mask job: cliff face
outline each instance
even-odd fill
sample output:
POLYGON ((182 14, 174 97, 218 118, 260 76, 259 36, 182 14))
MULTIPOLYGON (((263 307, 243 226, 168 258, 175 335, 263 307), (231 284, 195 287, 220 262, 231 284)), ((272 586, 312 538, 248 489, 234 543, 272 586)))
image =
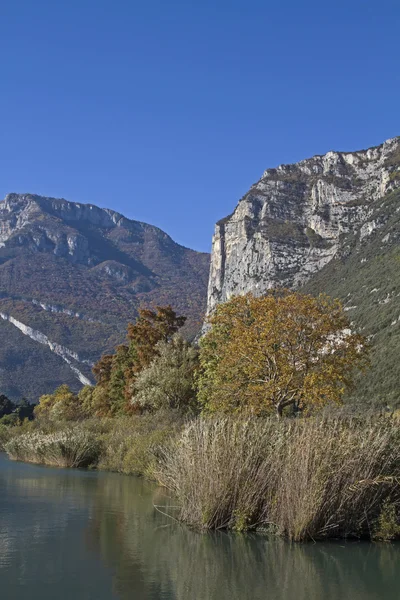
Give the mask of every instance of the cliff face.
POLYGON ((104 351, 109 351, 124 339, 127 323, 135 318, 139 305, 171 304, 179 313, 189 316, 184 334, 190 337, 198 332, 205 310, 209 255, 182 247, 157 227, 131 220, 112 210, 30 194, 9 194, 0 204, 0 370, 0 391, 16 398, 24 395, 34 399, 65 381, 75 388, 92 379, 91 366, 104 351))
POLYGON ((305 284, 313 274, 319 271, 335 257, 340 249, 344 235, 358 231, 361 237, 370 235, 378 225, 372 218, 375 207, 386 194, 400 185, 400 174, 398 168, 400 161, 400 138, 394 138, 377 147, 357 152, 329 152, 323 156, 316 156, 292 165, 282 165, 275 169, 267 169, 260 179, 239 202, 233 214, 217 223, 213 240, 210 276, 208 290, 208 312, 212 311, 216 304, 224 301, 232 295, 248 292, 261 293, 275 286, 299 287, 305 284))
POLYGON ((355 391, 347 399, 365 405, 400 407, 399 355, 400 347, 400 138, 394 138, 375 148, 358 152, 344 153, 335 152, 265 171, 262 177, 239 202, 233 214, 217 224, 214 237, 208 293, 208 313, 218 304, 233 295, 249 292, 260 294, 273 287, 285 286, 314 294, 322 292, 341 299, 353 325, 369 338, 372 344, 371 369, 357 379, 355 391))

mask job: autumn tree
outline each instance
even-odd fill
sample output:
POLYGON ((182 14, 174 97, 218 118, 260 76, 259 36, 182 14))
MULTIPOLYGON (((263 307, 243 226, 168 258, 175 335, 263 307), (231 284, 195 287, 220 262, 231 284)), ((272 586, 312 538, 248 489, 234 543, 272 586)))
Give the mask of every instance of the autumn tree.
POLYGON ((350 323, 339 301, 324 295, 316 297, 280 290, 261 297, 255 297, 251 294, 235 297, 220 305, 209 319, 210 329, 201 341, 199 389, 199 398, 207 410, 214 411, 220 410, 232 412, 249 411, 254 414, 266 414, 274 410, 280 417, 288 406, 295 410, 303 410, 333 402, 340 402, 346 389, 351 387, 354 368, 366 366, 368 346, 364 337, 351 331, 350 323))
POLYGON ((134 324, 129 324, 127 337, 134 345, 136 352, 136 358, 134 368, 136 372, 140 372, 143 368, 147 367, 157 353, 156 346, 159 341, 169 342, 174 334, 185 324, 186 317, 177 315, 170 305, 163 307, 157 306, 155 311, 147 309, 139 309, 139 316, 134 324))
POLYGON ((171 306, 157 306, 155 311, 148 309, 139 309, 139 315, 135 323, 128 324, 127 343, 116 347, 115 353, 102 356, 93 369, 97 384, 95 389, 91 395, 90 400, 94 414, 105 416, 134 410, 135 381, 142 370, 148 367, 158 353, 157 344, 161 342, 168 343, 186 321, 186 317, 178 316, 171 306))
POLYGON ((170 305, 166 306, 157 306, 155 311, 148 309, 139 309, 139 316, 135 323, 128 325, 128 331, 127 335, 130 347, 134 353, 134 360, 125 373, 126 382, 125 391, 125 395, 130 407, 134 405, 133 399, 135 392, 135 381, 139 373, 144 369, 149 366, 153 359, 158 353, 157 344, 162 341, 168 343, 176 332, 185 324, 186 317, 177 315, 170 305))
POLYGON ((71 421, 83 418, 82 409, 82 405, 78 396, 72 392, 68 385, 64 384, 56 389, 53 394, 47 394, 40 397, 39 402, 34 409, 34 416, 40 420, 45 421, 71 421))
POLYGON ((92 371, 98 384, 103 386, 109 383, 111 375, 113 359, 113 354, 104 354, 95 364, 92 369, 92 371))

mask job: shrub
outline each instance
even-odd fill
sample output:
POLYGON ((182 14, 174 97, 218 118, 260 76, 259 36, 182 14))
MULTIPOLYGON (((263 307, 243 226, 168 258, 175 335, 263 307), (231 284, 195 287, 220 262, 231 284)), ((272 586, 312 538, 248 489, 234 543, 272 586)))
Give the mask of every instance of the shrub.
POLYGON ((11 437, 11 433, 8 426, 1 424, 0 425, 0 452, 4 451, 5 449, 5 445, 11 437))
POLYGON ((69 386, 64 384, 58 387, 53 394, 42 395, 34 410, 35 419, 36 418, 42 421, 51 420, 58 422, 65 421, 73 421, 83 418, 82 403, 77 395, 73 393, 69 386))
POLYGON ((110 420, 110 430, 102 436, 104 451, 99 462, 98 468, 128 474, 144 475, 150 478, 154 478, 154 469, 159 457, 161 447, 166 448, 173 442, 182 429, 183 420, 181 414, 176 411, 160 411, 155 414, 136 415, 129 417, 121 417, 110 420))
POLYGON ((375 526, 374 535, 374 539, 384 541, 390 541, 400 537, 400 524, 396 509, 396 504, 386 501, 383 505, 375 526))
POLYGON ((0 420, 0 425, 5 426, 12 427, 16 426, 21 423, 18 414, 14 412, 14 413, 4 415, 0 420))

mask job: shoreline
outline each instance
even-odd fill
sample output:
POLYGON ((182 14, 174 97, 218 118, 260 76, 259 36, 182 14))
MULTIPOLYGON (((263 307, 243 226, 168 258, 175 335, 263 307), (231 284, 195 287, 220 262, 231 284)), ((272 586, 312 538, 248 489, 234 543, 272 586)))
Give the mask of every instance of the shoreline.
POLYGON ((62 427, 49 433, 36 427, 18 434, 5 443, 5 452, 10 460, 57 468, 79 468, 139 476, 164 488, 175 497, 179 510, 174 518, 197 531, 218 530, 249 531, 276 535, 292 541, 315 541, 331 539, 371 539, 388 541, 400 538, 398 515, 400 501, 397 482, 400 478, 400 429, 394 419, 320 419, 288 420, 277 423, 275 419, 196 418, 187 422, 176 421, 176 415, 162 418, 158 415, 78 423, 62 427))

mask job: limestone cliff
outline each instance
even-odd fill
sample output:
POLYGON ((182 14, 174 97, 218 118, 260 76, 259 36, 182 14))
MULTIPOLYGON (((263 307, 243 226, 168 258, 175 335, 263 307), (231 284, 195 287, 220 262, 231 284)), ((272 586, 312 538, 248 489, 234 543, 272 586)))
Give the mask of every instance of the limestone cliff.
POLYGON ((373 406, 385 409, 400 407, 400 267, 400 138, 394 138, 375 148, 351 153, 332 152, 290 165, 267 170, 240 202, 232 215, 217 224, 214 238, 208 296, 208 312, 212 311, 216 303, 226 300, 230 295, 248 292, 262 293, 274 286, 285 286, 314 294, 322 292, 341 299, 354 327, 367 336, 371 343, 371 369, 357 379, 355 389, 348 401, 359 403, 362 409, 373 406))
POLYGON ((341 247, 341 241, 346 234, 357 232, 361 238, 369 236, 381 224, 372 218, 374 210, 384 196, 400 185, 400 138, 394 138, 377 147, 355 152, 330 152, 294 164, 266 170, 260 179, 239 202, 233 213, 217 223, 213 239, 211 265, 208 292, 208 312, 212 311, 217 303, 222 302, 234 294, 240 294, 250 291, 260 294, 275 286, 298 287, 306 283, 314 273, 318 272, 336 256, 341 247))

